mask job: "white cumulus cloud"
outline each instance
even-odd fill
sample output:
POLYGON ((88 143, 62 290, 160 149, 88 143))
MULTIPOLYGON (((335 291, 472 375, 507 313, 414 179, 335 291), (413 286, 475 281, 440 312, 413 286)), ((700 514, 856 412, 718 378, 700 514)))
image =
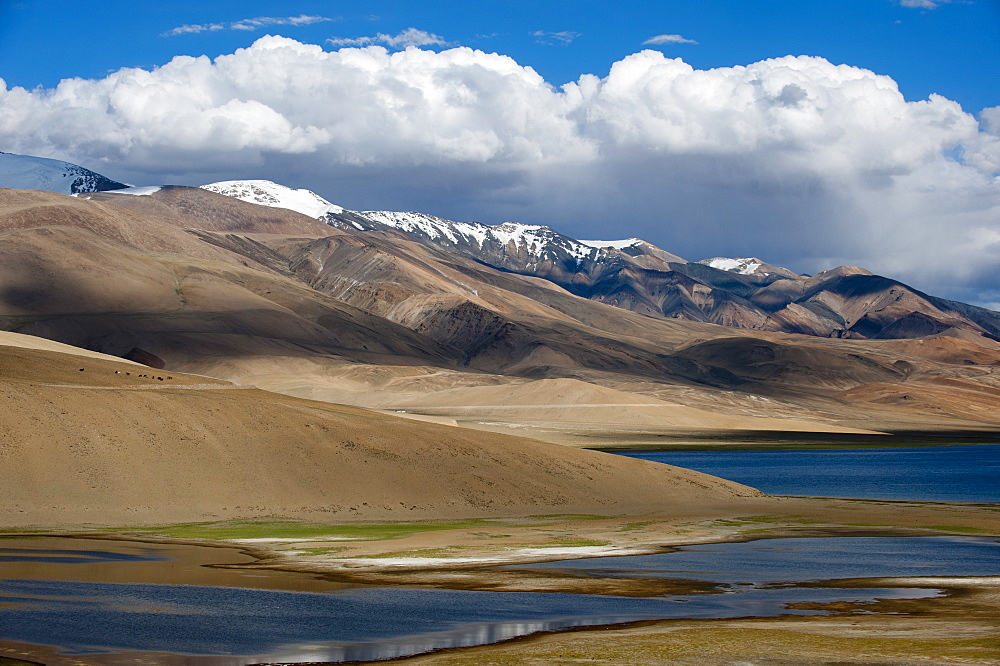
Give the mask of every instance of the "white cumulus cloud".
POLYGON ((991 173, 995 176, 1000 176, 1000 106, 983 109, 980 113, 980 119, 981 131, 976 140, 970 142, 964 147, 963 160, 967 163, 986 173, 991 173))
POLYGON ((52 89, 9 88, 0 80, 0 150, 71 160, 127 182, 196 184, 240 178, 267 178, 294 187, 306 187, 347 208, 421 210, 455 219, 543 223, 580 238, 640 236, 692 260, 712 256, 755 256, 809 273, 841 263, 862 265, 934 293, 975 300, 978 294, 996 294, 1000 259, 1000 110, 987 108, 977 118, 943 96, 907 102, 891 78, 813 56, 785 57, 740 66, 701 70, 654 50, 642 51, 614 63, 606 77, 586 75, 558 89, 510 57, 466 48, 394 51, 375 45, 331 51, 283 37, 265 36, 247 48, 216 58, 179 56, 155 70, 123 69, 99 80, 67 79, 52 89))
POLYGON ((643 45, 681 44, 696 44, 699 42, 684 37, 678 34, 661 34, 650 38, 643 42, 643 45))

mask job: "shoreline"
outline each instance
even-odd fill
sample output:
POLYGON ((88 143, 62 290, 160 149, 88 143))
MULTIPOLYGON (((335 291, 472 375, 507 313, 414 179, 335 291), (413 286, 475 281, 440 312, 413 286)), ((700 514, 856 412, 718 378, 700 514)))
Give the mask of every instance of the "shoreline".
MULTIPOLYGON (((512 565, 670 552, 681 546, 714 543, 734 543, 773 538, 859 536, 945 536, 1000 537, 1000 503, 985 502, 775 495, 742 499, 739 506, 704 507, 686 513, 606 516, 579 514, 563 514, 509 518, 484 517, 447 522, 425 521, 362 521, 319 523, 290 520, 242 520, 126 528, 53 526, 49 528, 23 527, 0 532, 0 542, 7 538, 56 537, 234 549, 251 558, 251 562, 210 565, 218 568, 255 569, 317 575, 367 584, 385 574, 388 584, 434 572, 471 579, 478 573, 512 565)), ((492 579, 488 589, 497 589, 492 579)), ((460 589, 477 589, 463 584, 460 589)))
POLYGON ((614 663, 664 663, 664 656, 671 663, 720 665, 737 663, 752 664, 754 658, 765 659, 768 664, 856 664, 936 664, 946 650, 959 657, 954 663, 991 665, 1000 660, 1000 639, 996 638, 1000 620, 1000 576, 982 578, 906 577, 834 580, 816 582, 827 587, 862 585, 903 586, 942 590, 941 596, 918 599, 881 599, 869 604, 821 604, 830 607, 829 615, 789 615, 719 619, 674 619, 650 620, 542 631, 480 646, 443 648, 408 657, 353 663, 360 664, 388 663, 463 666, 518 663, 543 664, 596 660, 614 663), (905 643, 914 640, 916 634, 924 634, 924 643, 936 643, 941 651, 927 655, 923 645, 913 645, 907 654, 905 643), (958 612, 968 612, 980 617, 962 619, 957 627, 951 618, 958 612), (775 639, 780 639, 781 648, 788 650, 781 659, 774 657, 775 639), (814 644, 817 636, 828 639, 821 650, 814 644), (856 648, 859 641, 867 642, 867 652, 856 648), (574 658, 561 662, 558 657, 572 653, 574 658))
MULTIPOLYGON (((258 536, 258 530, 274 531, 268 524, 249 522, 228 527, 246 532, 224 539, 169 536, 169 528, 131 528, 126 531, 70 530, 5 532, 7 538, 66 538, 230 549, 251 561, 205 564, 217 572, 277 574, 339 586, 402 586, 476 590, 572 593, 644 597, 705 592, 716 585, 697 580, 578 577, 552 571, 504 568, 512 565, 617 555, 668 552, 679 546, 793 537, 880 536, 953 536, 1000 538, 1000 504, 792 497, 763 497, 737 507, 719 507, 688 516, 542 516, 512 519, 474 520, 452 526, 429 523, 395 523, 404 533, 390 532, 365 540, 331 536, 258 536), (541 539, 548 539, 550 548, 537 547, 541 539)), ((723 634, 741 626, 764 636, 778 631, 798 636, 808 644, 813 630, 851 635, 853 621, 870 627, 908 626, 917 621, 945 622, 952 628, 963 623, 953 617, 963 609, 977 616, 967 623, 970 630, 1000 632, 1000 572, 978 586, 961 584, 952 577, 862 579, 870 585, 948 589, 947 604, 938 597, 916 600, 892 599, 858 607, 831 607, 832 615, 788 616, 709 620, 671 619, 558 630, 480 646, 454 648, 397 659, 393 663, 490 664, 509 652, 532 651, 551 645, 553 658, 569 639, 575 648, 619 654, 617 663, 633 662, 620 645, 623 636, 636 634, 692 647, 697 633, 708 631, 723 634)), ((19 655, 39 654, 43 647, 22 646, 19 655)), ((210 531, 214 526, 187 526, 183 529, 210 531)), ((855 580, 845 580, 825 586, 851 586, 855 580)), ((353 529, 351 524, 338 524, 329 531, 353 529)), ((290 530, 295 524, 281 523, 282 529, 290 530)), ((560 663, 556 661, 514 663, 560 663)), ((707 661, 689 663, 732 663, 707 661)))
MULTIPOLYGON (((411 655, 366 660, 253 662, 252 658, 142 651, 61 655, 59 646, 0 640, 0 666, 91 664, 105 666, 122 663, 122 655, 148 663, 149 658, 165 666, 201 664, 208 666, 236 663, 247 666, 332 666, 340 664, 378 664, 382 663, 460 665, 527 663, 575 663, 578 659, 558 660, 564 649, 595 651, 614 663, 626 653, 634 658, 634 638, 672 639, 671 649, 698 649, 695 661, 671 658, 671 663, 711 664, 732 664, 730 659, 701 652, 705 644, 713 642, 712 634, 755 632, 765 637, 777 632, 800 634, 806 639, 818 633, 837 643, 856 638, 858 634, 913 633, 932 634, 931 640, 940 644, 955 643, 950 649, 967 653, 972 642, 984 653, 975 659, 966 654, 959 664, 993 664, 1000 655, 1000 639, 995 631, 1000 625, 1000 576, 944 576, 938 575, 834 579, 797 582, 792 587, 845 588, 888 588, 937 590, 940 595, 912 598, 877 598, 872 601, 844 602, 788 602, 788 610, 812 610, 813 614, 748 615, 729 618, 667 618, 573 626, 538 631, 477 645, 434 648, 411 655), (954 616, 961 615, 961 629, 955 627, 954 616), (519 655, 532 657, 524 661, 509 661, 519 655), (547 649, 552 657, 538 660, 547 649), (947 626, 929 626, 943 621, 947 626), (694 642, 692 632, 701 638, 694 642)), ((837 655, 838 663, 864 664, 937 663, 914 650, 915 661, 870 662, 871 655, 849 654, 849 648, 837 655)), ((812 660, 820 655, 807 653, 804 660, 768 661, 777 664, 828 663, 812 660)), ((738 644, 741 656, 747 656, 742 638, 738 644)), ((636 661, 628 663, 661 663, 636 661)))
MULTIPOLYGON (((244 666, 326 666, 391 664, 433 664, 461 666, 519 663, 541 664, 575 663, 579 658, 560 661, 557 654, 538 662, 541 653, 546 647, 557 652, 570 643, 579 652, 581 645, 604 652, 604 660, 617 658, 621 647, 604 645, 617 637, 654 636, 667 635, 687 630, 702 634, 730 630, 743 634, 748 631, 779 629, 807 634, 819 624, 827 633, 844 633, 835 640, 842 640, 859 631, 859 625, 873 625, 873 631, 884 632, 887 624, 894 625, 897 632, 908 627, 916 618, 922 632, 927 629, 925 620, 941 620, 954 613, 959 603, 963 610, 987 611, 992 618, 970 633, 983 634, 1000 625, 1000 579, 999 575, 987 577, 883 577, 842 579, 797 583, 796 587, 856 588, 866 587, 938 590, 943 594, 918 598, 878 599, 872 602, 788 603, 789 610, 813 605, 814 614, 751 615, 729 618, 688 618, 644 619, 617 623, 571 626, 534 632, 476 645, 433 648, 416 654, 370 660, 254 662, 252 658, 143 651, 126 651, 80 655, 62 655, 58 646, 0 640, 0 666, 64 666, 86 664, 109 666, 121 663, 121 654, 169 666, 199 664, 214 666, 221 660, 234 660, 244 666), (531 660, 509 661, 525 652, 531 660), (26 658, 11 657, 12 652, 26 658)), ((993 664, 1000 655, 1000 639, 995 639, 996 650, 983 655, 981 660, 961 660, 967 664, 993 664)), ((675 663, 732 664, 730 660, 714 661, 699 651, 697 661, 679 660, 675 663)), ((872 664, 867 655, 856 661, 849 660, 850 655, 838 655, 842 663, 872 664)), ((776 664, 827 663, 808 661, 772 661, 776 664)), ((891 663, 939 663, 925 660, 891 663)))
POLYGON ((818 451, 843 450, 950 447, 959 446, 1000 445, 1000 435, 995 431, 888 431, 882 434, 866 434, 776 431, 743 431, 721 431, 633 434, 626 436, 616 432, 616 443, 587 445, 582 443, 579 448, 610 453, 635 453, 691 451, 818 451))

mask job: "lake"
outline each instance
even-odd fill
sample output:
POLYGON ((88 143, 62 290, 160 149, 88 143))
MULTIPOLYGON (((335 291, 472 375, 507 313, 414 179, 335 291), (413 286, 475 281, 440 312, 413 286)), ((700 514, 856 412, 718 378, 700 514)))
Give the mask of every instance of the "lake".
MULTIPOLYGON (((335 661, 383 659, 435 649, 487 643, 545 630, 661 618, 720 618, 815 613, 786 607, 795 602, 863 601, 878 598, 919 598, 937 594, 927 589, 844 589, 795 585, 811 581, 887 576, 1000 576, 1000 541, 990 537, 850 537, 774 539, 737 543, 692 545, 659 555, 597 558, 520 566, 580 577, 671 578, 711 581, 717 592, 642 598, 552 593, 498 592, 351 585, 288 572, 211 568, 208 564, 251 562, 252 558, 233 549, 181 545, 49 537, 0 539, 0 641, 58 647, 68 663, 150 663, 213 666, 236 666, 252 662, 335 661)), ((1000 502, 1000 445, 804 451, 655 452, 629 455, 691 468, 739 481, 773 494, 1000 502)))
POLYGON ((620 454, 692 469, 749 485, 770 494, 915 500, 982 502, 1000 502, 1000 444, 870 449, 751 451, 686 451, 624 452, 620 454))
POLYGON ((563 569, 571 575, 605 575, 641 578, 670 577, 716 581, 718 592, 643 598, 553 593, 495 592, 389 587, 338 589, 334 584, 315 579, 315 591, 307 591, 309 577, 267 571, 258 582, 256 572, 189 567, 189 562, 213 556, 224 560, 225 549, 91 540, 2 539, 0 545, 4 578, 0 580, 0 639, 29 644, 58 646, 75 663, 138 663, 156 653, 155 662, 232 666, 257 661, 334 661, 386 658, 440 648, 486 643, 544 630, 660 618, 720 618, 817 613, 786 608, 788 603, 872 600, 876 598, 921 598, 937 594, 927 589, 846 589, 794 586, 794 582, 872 575, 995 575, 1000 573, 1000 541, 971 537, 837 537, 825 539, 778 539, 740 543, 691 546, 660 555, 609 558, 524 566, 563 569), (146 568, 140 583, 101 582, 102 571, 113 572, 115 562, 133 569, 146 568), (153 583, 159 570, 171 584, 153 583), (200 584, 183 584, 187 570, 200 584), (278 589, 285 574, 292 589, 278 589), (220 585, 204 584, 217 572, 220 585))
POLYGON ((857 537, 765 539, 742 543, 720 543, 683 546, 678 551, 649 555, 621 556, 519 565, 515 568, 556 570, 577 575, 638 578, 691 578, 729 584, 754 585, 852 578, 883 577, 989 576, 1000 575, 1000 540, 990 537, 857 537))

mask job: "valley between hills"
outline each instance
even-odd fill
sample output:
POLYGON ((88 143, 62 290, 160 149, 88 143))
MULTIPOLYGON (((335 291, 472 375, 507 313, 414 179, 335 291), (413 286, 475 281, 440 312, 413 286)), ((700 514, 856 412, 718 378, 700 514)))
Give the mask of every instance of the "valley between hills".
MULTIPOLYGON (((341 210, 323 219, 198 188, 164 187, 141 195, 106 192, 71 196, 35 190, 0 189, 0 386, 4 398, 0 527, 10 536, 49 535, 227 546, 248 555, 240 568, 299 572, 348 583, 646 596, 670 591, 670 583, 496 571, 493 565, 589 556, 661 552, 675 545, 799 535, 1000 535, 996 504, 778 497, 698 472, 590 450, 612 448, 850 446, 995 442, 1000 426, 1000 354, 995 313, 936 299, 853 268, 813 277, 772 273, 756 277, 678 262, 657 248, 638 259, 618 248, 596 249, 572 276, 560 257, 539 268, 515 270, 527 247, 512 239, 502 262, 384 225, 360 224, 364 215, 341 210), (800 285, 802 301, 766 310, 753 295, 791 289, 776 278, 800 285), (594 286, 610 264, 623 289, 616 298, 594 286)), ((428 663, 557 663, 565 642, 634 663, 659 663, 670 640, 682 641, 678 660, 708 634, 719 638, 713 664, 735 655, 732 630, 786 640, 803 651, 783 664, 848 658, 827 639, 927 632, 938 655, 984 664, 997 655, 996 581, 934 583, 950 592, 941 599, 825 609, 844 614, 820 619, 660 623, 598 634, 563 634, 473 652, 415 658, 428 663), (625 635, 655 638, 648 649, 615 643, 625 635), (960 607, 976 611, 959 623, 960 607)), ((885 663, 920 663, 920 649, 889 648, 883 639, 869 654, 885 663)), ((55 654, 21 645, 22 659, 59 663, 55 654)))

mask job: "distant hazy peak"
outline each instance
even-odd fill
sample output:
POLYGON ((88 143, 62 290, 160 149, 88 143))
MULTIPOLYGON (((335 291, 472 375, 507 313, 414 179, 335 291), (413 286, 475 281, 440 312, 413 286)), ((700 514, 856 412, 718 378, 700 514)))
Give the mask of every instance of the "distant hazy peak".
POLYGON ((267 180, 234 180, 213 183, 199 186, 203 189, 255 204, 292 210, 314 218, 322 218, 329 213, 338 214, 343 213, 343 208, 332 203, 308 189, 295 189, 267 180))
POLYGON ((875 275, 870 271, 860 267, 843 265, 819 272, 814 277, 817 279, 826 279, 843 276, 854 275, 863 275, 870 276, 875 275))
POLYGON ((125 188, 125 184, 112 180, 100 174, 80 166, 59 160, 14 154, 0 151, 0 187, 23 189, 45 190, 68 195, 125 188))

